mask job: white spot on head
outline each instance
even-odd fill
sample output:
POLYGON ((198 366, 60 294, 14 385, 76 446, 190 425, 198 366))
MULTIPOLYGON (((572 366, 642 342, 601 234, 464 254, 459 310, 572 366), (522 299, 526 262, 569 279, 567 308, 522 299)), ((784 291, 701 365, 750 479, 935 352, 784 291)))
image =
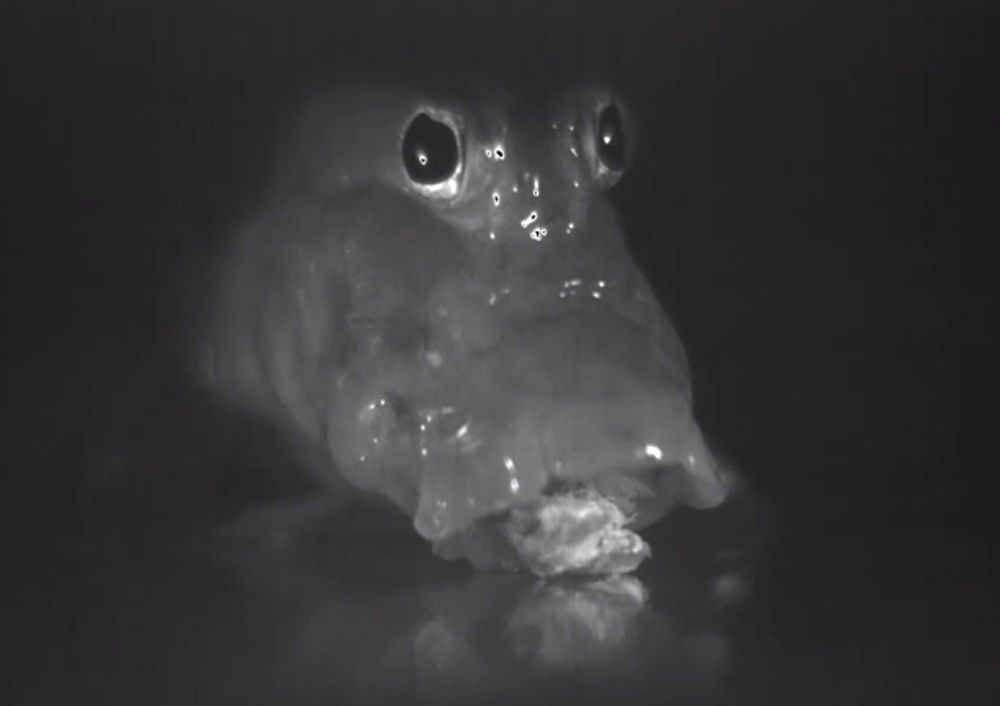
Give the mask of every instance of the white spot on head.
POLYGON ((662 451, 657 445, 653 444, 647 444, 644 450, 646 455, 657 460, 662 460, 662 451))
POLYGON ((596 299, 600 299, 601 297, 601 292, 596 290, 595 290, 591 292, 593 298, 596 299))
POLYGON ((570 147, 570 151, 572 155, 576 158, 578 158, 579 154, 575 147, 570 147))
POLYGON ((510 480, 510 487, 512 493, 517 493, 519 490, 519 482, 516 478, 512 477, 510 480))
POLYGON ((421 455, 421 456, 425 457, 428 455, 428 451, 427 448, 423 447, 420 449, 421 455))
POLYGON ((579 188, 580 186, 580 182, 576 180, 574 180, 573 183, 574 188, 579 188))
POLYGON ((496 235, 495 232, 491 231, 489 234, 489 236, 490 240, 494 240, 496 239, 496 235))
POLYGON ((504 457, 504 465, 508 472, 512 474, 516 472, 516 468, 513 461, 510 457, 504 457))

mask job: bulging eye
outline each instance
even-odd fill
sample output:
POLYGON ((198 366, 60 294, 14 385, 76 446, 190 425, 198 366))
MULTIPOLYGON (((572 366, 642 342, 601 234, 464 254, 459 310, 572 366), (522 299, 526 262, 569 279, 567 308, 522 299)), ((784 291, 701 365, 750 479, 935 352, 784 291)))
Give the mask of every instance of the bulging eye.
POLYGON ((402 158, 406 173, 416 187, 431 190, 450 181, 459 173, 461 164, 461 152, 458 132, 455 126, 443 118, 439 119, 425 112, 420 112, 412 118, 404 133, 402 143, 402 158))
POLYGON ((625 135, 621 113, 616 103, 611 102, 599 110, 596 132, 596 152, 601 165, 610 172, 619 173, 623 171, 626 165, 627 149, 625 135))

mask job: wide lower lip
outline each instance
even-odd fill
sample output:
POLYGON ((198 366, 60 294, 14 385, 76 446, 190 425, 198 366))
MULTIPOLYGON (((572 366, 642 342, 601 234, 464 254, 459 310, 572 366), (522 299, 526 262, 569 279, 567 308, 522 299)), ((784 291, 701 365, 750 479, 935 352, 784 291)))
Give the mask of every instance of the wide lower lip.
POLYGON ((678 466, 667 464, 646 462, 628 466, 620 466, 599 471, 586 478, 552 477, 539 494, 530 498, 519 498, 518 502, 489 514, 494 520, 507 518, 512 511, 525 504, 533 504, 545 499, 558 497, 577 492, 593 491, 616 505, 629 518, 628 527, 643 527, 666 513, 675 502, 679 484, 683 476, 683 470, 678 466))
POLYGON ((485 566, 502 566, 527 570, 538 576, 618 574, 631 572, 650 555, 650 548, 636 532, 634 513, 628 513, 628 503, 620 505, 614 499, 606 497, 586 482, 571 483, 556 481, 547 485, 543 492, 509 506, 478 517, 471 525, 456 533, 436 539, 435 551, 448 558, 466 557, 475 562, 486 560, 485 566))

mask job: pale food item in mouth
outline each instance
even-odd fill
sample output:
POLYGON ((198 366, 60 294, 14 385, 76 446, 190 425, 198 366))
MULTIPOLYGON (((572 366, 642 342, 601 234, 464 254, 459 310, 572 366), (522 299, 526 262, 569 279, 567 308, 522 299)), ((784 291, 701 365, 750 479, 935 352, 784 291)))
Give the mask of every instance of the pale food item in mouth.
POLYGON ((649 546, 638 534, 626 528, 631 520, 615 503, 590 488, 580 488, 557 494, 544 496, 529 504, 513 509, 504 527, 505 534, 515 549, 522 564, 538 576, 547 577, 567 573, 599 575, 628 573, 637 568, 651 553, 649 546))

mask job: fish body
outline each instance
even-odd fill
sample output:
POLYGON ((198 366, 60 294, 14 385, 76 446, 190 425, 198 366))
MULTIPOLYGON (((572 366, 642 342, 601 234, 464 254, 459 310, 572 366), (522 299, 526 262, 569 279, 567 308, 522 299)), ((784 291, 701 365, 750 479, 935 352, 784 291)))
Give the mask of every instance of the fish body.
POLYGON ((317 477, 383 496, 412 518, 414 528, 444 553, 476 559, 485 550, 467 538, 492 519, 518 512, 523 531, 525 509, 584 490, 614 501, 636 528, 654 521, 677 502, 709 508, 723 502, 730 486, 706 445, 693 415, 690 373, 681 340, 630 254, 609 191, 627 170, 637 146, 634 120, 623 100, 604 86, 572 87, 546 100, 520 101, 498 92, 488 99, 381 87, 344 88, 313 99, 290 129, 270 190, 228 242, 214 274, 197 343, 197 378, 214 394, 267 418, 308 451, 317 477))

